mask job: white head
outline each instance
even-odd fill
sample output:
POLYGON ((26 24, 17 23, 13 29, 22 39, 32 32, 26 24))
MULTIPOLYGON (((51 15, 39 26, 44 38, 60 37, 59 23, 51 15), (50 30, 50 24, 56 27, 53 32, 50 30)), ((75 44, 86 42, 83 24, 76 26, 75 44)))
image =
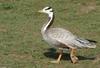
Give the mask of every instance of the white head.
POLYGON ((54 15, 53 14, 53 9, 50 7, 47 7, 43 8, 43 9, 38 11, 38 12, 43 13, 45 13, 49 15, 50 16, 54 15))

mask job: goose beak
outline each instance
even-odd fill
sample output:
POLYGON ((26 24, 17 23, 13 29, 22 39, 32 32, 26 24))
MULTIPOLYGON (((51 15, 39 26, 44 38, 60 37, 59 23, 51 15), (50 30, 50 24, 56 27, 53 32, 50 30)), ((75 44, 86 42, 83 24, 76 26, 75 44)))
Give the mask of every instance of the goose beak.
POLYGON ((41 10, 37 11, 40 13, 43 13, 43 11, 41 10))

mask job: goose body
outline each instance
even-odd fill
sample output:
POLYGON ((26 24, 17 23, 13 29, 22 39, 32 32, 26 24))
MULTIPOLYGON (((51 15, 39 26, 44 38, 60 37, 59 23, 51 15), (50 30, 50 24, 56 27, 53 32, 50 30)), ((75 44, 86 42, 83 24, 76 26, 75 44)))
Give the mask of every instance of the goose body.
POLYGON ((49 45, 59 48, 66 48, 71 47, 71 48, 73 47, 69 45, 70 43, 71 42, 67 42, 73 39, 74 39, 75 36, 70 32, 65 30, 66 29, 60 28, 52 28, 48 30, 46 34, 46 37, 44 37, 45 41, 46 41, 50 44, 49 45), (70 39, 70 40, 69 40, 69 39, 70 39))

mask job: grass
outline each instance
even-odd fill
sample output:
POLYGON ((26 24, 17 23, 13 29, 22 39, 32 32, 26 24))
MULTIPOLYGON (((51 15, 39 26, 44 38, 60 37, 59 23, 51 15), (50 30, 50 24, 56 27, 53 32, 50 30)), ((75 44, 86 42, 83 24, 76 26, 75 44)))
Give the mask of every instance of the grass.
POLYGON ((0 0, 0 68, 76 68, 86 68, 84 67, 91 68, 99 68, 100 66, 100 41, 100 1, 98 0, 42 0, 44 1, 38 0, 0 0), (62 59, 60 64, 54 64, 48 63, 49 61, 57 59, 56 58, 56 56, 57 54, 54 49, 53 49, 44 42, 41 35, 40 30, 42 26, 47 19, 47 16, 36 12, 46 6, 52 6, 55 11, 55 17, 56 15, 53 27, 62 27, 69 30, 75 34, 81 37, 82 37, 94 40, 98 42, 96 45, 97 45, 97 48, 95 49, 82 49, 78 51, 78 56, 80 60, 78 64, 72 64, 70 61, 69 55, 69 51, 66 52, 68 53, 64 53, 64 55, 62 59), (50 52, 53 51, 55 52, 50 52))

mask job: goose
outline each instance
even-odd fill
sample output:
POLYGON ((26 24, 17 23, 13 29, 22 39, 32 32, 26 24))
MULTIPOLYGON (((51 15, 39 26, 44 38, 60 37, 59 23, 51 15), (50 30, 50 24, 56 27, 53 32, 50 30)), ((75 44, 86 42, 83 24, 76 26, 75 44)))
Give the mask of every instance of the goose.
POLYGON ((47 6, 48 7, 44 7, 41 11, 40 9, 38 12, 47 14, 48 16, 48 21, 43 25, 41 29, 41 33, 43 37, 44 40, 51 46, 55 48, 59 49, 59 55, 57 59, 58 60, 52 61, 49 62, 54 63, 59 63, 63 53, 64 48, 65 49, 69 49, 70 51, 70 57, 73 64, 74 62, 74 64, 78 62, 78 57, 76 55, 77 49, 84 48, 96 48, 96 45, 93 43, 92 43, 86 39, 78 37, 75 35, 74 35, 69 31, 63 28, 59 28, 55 27, 56 28, 51 28, 52 25, 54 20, 54 13, 52 8, 47 6))

